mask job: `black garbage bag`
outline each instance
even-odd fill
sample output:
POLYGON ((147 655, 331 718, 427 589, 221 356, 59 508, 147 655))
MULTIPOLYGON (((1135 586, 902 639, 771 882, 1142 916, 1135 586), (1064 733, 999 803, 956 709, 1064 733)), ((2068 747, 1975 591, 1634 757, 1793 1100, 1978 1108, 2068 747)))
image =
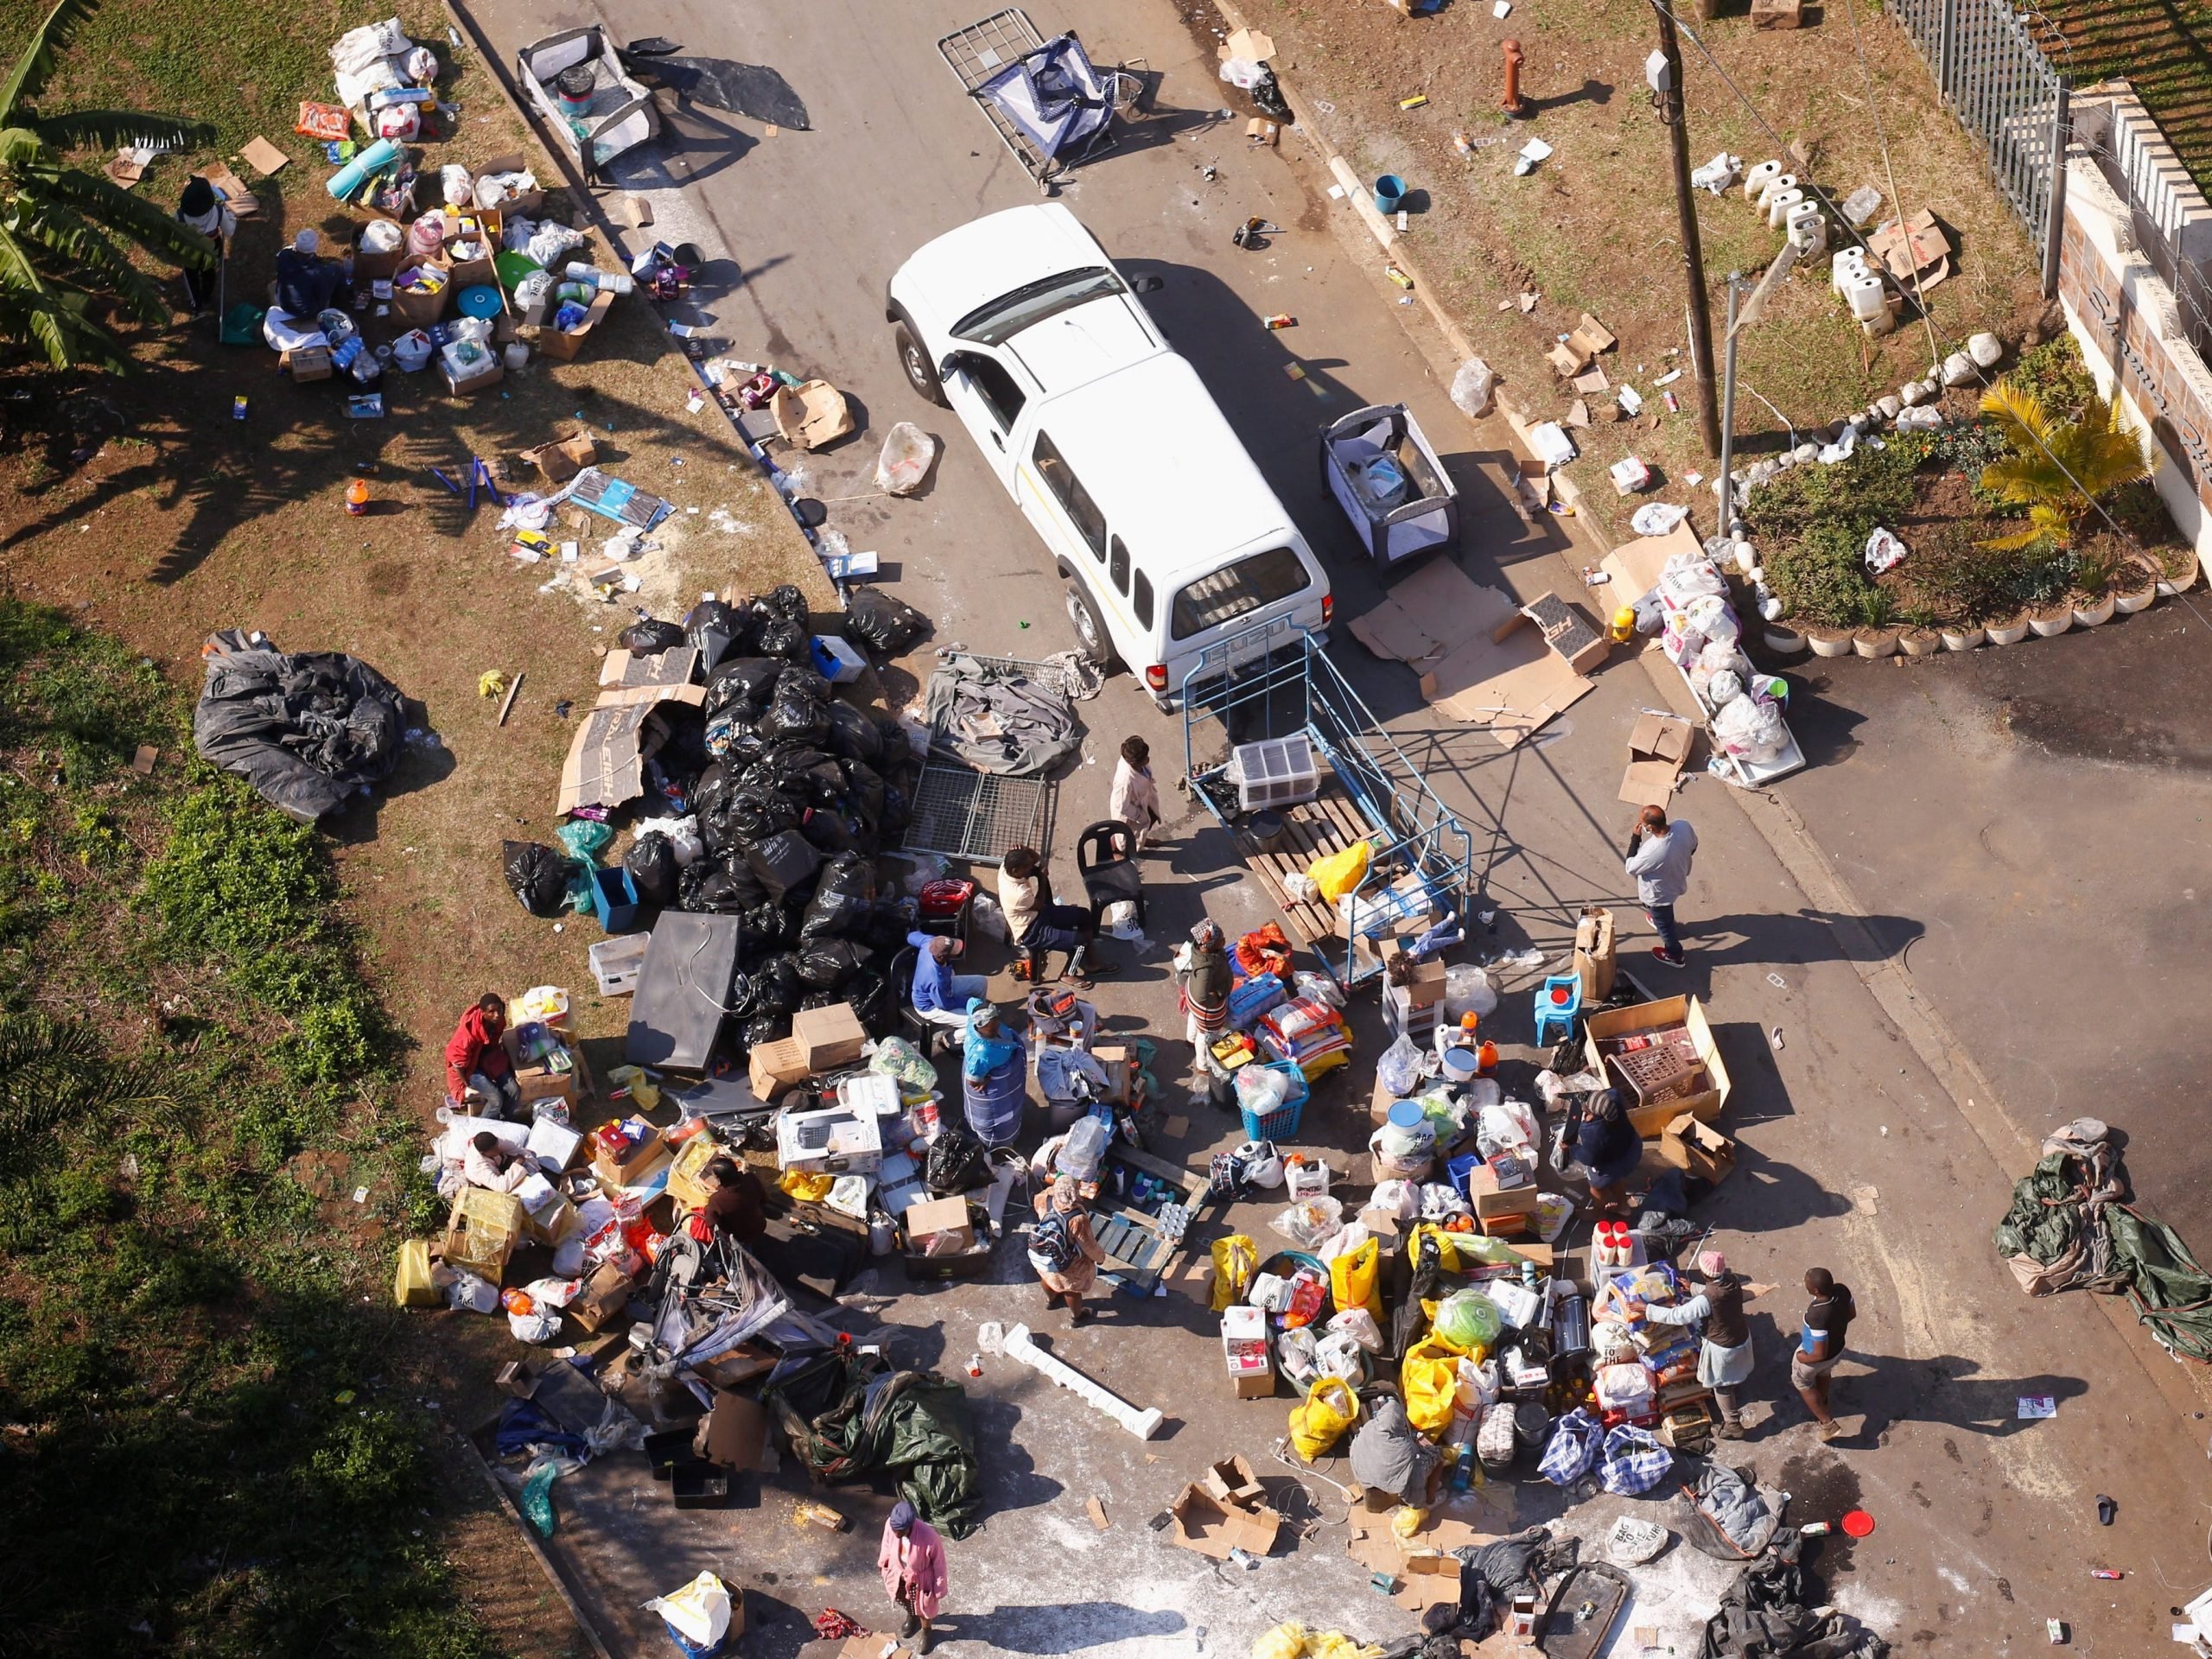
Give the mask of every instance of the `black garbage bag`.
POLYGON ((883 805, 877 825, 878 835, 884 837, 893 836, 906 830, 911 819, 911 798, 906 789, 887 783, 883 805))
POLYGON ((705 718, 699 711, 675 703, 664 703, 654 714, 666 733, 660 747, 648 762, 649 771, 656 766, 664 781, 662 793, 667 794, 671 785, 687 803, 694 781, 712 761, 705 744, 705 718))
POLYGON ((863 586, 849 588, 844 632, 847 638, 859 645, 877 662, 904 655, 932 630, 932 625, 926 616, 905 602, 877 589, 863 586))
POLYGON ((799 827, 800 833, 826 857, 855 852, 861 842, 853 823, 844 815, 831 809, 818 808, 809 810, 799 827))
POLYGON ((618 637, 618 644, 635 654, 658 654, 687 643, 684 629, 677 624, 653 618, 643 618, 624 629, 618 637))
POLYGON ((787 664, 778 677, 773 696, 760 722, 760 732, 772 742, 796 741, 817 747, 827 741, 830 729, 829 683, 812 669, 787 664))
POLYGON ((878 892, 874 861, 858 853, 846 853, 831 859, 821 870, 814 895, 803 917, 798 934, 804 942, 826 938, 849 938, 868 920, 878 892))
POLYGON ((809 661, 810 618, 804 597, 798 588, 787 583, 749 601, 747 607, 760 621, 754 645, 760 654, 781 658, 796 664, 809 661))
POLYGON ((880 758, 883 747, 883 734, 869 712, 842 701, 832 701, 829 707, 830 725, 826 747, 840 760, 873 763, 880 758))
POLYGON ((699 652, 698 670, 702 673, 709 671, 734 647, 740 633, 747 625, 733 607, 717 600, 706 600, 695 606, 684 617, 683 626, 687 642, 699 652))
POLYGON ((839 768, 844 782, 844 801, 861 822, 872 830, 880 828, 886 801, 886 785, 880 775, 861 760, 841 760, 839 768))
POLYGON ((838 762, 821 749, 804 742, 788 741, 773 746, 756 764, 756 771, 747 775, 773 779, 777 787, 804 804, 829 805, 842 800, 845 780, 838 762))
POLYGON ((688 912, 741 915, 764 903, 765 891, 741 857, 721 862, 704 856, 681 871, 677 886, 677 906, 688 912))
POLYGON ((925 1182, 934 1195, 946 1198, 991 1185, 992 1180, 986 1150, 981 1139, 963 1123, 944 1122, 930 1147, 925 1168, 925 1182))
POLYGON ((757 656, 726 658, 707 678, 702 709, 709 717, 731 706, 738 706, 753 720, 765 712, 778 676, 788 664, 773 658, 757 656))
POLYGON ((768 740, 760 730, 759 718, 741 704, 731 704, 708 718, 703 729, 704 747, 709 756, 741 772, 757 763, 768 748, 768 740))
POLYGON ((502 842, 503 868, 508 885, 528 913, 543 918, 561 916, 568 908, 566 899, 570 863, 560 851, 542 843, 507 841, 502 842))
POLYGON ((748 1018, 743 1027, 743 1041, 747 1049, 756 1048, 786 1039, 791 1034, 791 1024, 790 1013, 760 1013, 748 1018))
POLYGON ((865 948, 849 940, 826 937, 808 940, 803 935, 798 948, 793 954, 800 982, 815 990, 835 990, 844 985, 865 966, 869 957, 865 948))
POLYGON ((673 843, 666 834, 652 830, 637 838, 623 857, 623 867, 633 881, 642 899, 659 908, 673 904, 678 893, 678 870, 673 843))
POLYGON ((375 669, 351 656, 333 652, 283 653, 261 637, 226 629, 211 636, 203 647, 204 685, 193 720, 194 743, 201 757, 222 770, 240 776, 268 801, 299 822, 312 824, 394 772, 402 756, 409 721, 406 699, 396 686, 375 669))
POLYGON ((733 970, 730 986, 722 1003, 728 1015, 742 1020, 754 1012, 757 998, 757 987, 753 974, 742 969, 733 970))
POLYGON ((721 816, 721 827, 731 848, 748 849, 779 834, 800 828, 805 808, 774 786, 773 782, 759 775, 757 769, 727 796, 721 816))
POLYGON ((774 900, 765 897, 741 914, 748 942, 756 945, 762 955, 771 953, 796 937, 791 918, 787 909, 774 900))
POLYGON ((849 1005, 865 1029, 878 1037, 887 1033, 896 1019, 897 1010, 892 1001, 890 982, 886 976, 872 968, 866 968, 849 981, 840 992, 841 1000, 849 1005))
POLYGON ((1276 78, 1270 67, 1262 65, 1254 86, 1249 89, 1252 100, 1261 114, 1280 123, 1293 124, 1296 118, 1281 92, 1276 78))
POLYGON ((798 975, 797 963, 789 952, 781 952, 761 960, 753 972, 755 992, 753 1007, 755 1012, 786 1015, 797 1009, 807 988, 798 975))

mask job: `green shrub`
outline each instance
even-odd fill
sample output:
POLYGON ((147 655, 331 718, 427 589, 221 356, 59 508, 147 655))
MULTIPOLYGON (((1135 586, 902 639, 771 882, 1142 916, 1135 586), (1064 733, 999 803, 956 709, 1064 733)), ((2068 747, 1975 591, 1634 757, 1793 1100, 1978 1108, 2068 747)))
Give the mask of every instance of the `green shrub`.
POLYGON ((2078 345, 2070 333, 2063 332, 2051 340, 2023 353, 2010 377, 2034 392, 2044 409, 2055 420, 2077 420, 2098 393, 2097 385, 2081 356, 2078 345))
POLYGON ((1844 628, 1859 626, 1870 582, 1864 573, 1864 535, 1851 526, 1832 519, 1818 524, 1795 541, 1764 554, 1768 583, 1791 618, 1825 626, 1844 628))

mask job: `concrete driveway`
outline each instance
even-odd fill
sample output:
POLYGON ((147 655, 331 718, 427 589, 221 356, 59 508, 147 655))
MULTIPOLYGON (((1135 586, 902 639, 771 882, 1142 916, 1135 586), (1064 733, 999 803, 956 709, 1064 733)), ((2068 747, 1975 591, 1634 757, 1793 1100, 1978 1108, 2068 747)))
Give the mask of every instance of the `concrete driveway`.
MULTIPOLYGON (((2088 1565, 2139 1565, 2159 1543, 2159 1517, 2193 1513, 2182 1471, 2202 1442, 2172 1370, 2148 1373, 2088 1301, 2025 1304, 1986 1240, 2028 1148, 1977 1131, 1883 1015, 1860 972, 1901 952, 1914 906, 1871 943, 1811 902, 1717 781, 1694 779, 1677 802, 1702 835, 1697 883, 1684 906, 1694 962, 1658 987, 1707 999, 1736 1084, 1727 1117, 1744 1160, 1709 1210, 1735 1265, 1786 1290, 1760 1306, 1759 1433, 1741 1459, 1800 1496, 1807 1520, 1864 1503, 1884 1528, 1870 1548, 1829 1545, 1830 1595, 1902 1644, 2042 1643, 2044 1617, 2068 1618, 2081 1645, 2140 1652, 2164 1643, 2170 1591, 2145 1575, 2087 1603, 2088 1565), (1862 1310, 1840 1410, 1855 1433, 1834 1449, 1813 1441, 1781 1373, 1803 1268, 1821 1262, 1856 1286, 1862 1310), (2115 1530, 2082 1536, 2098 1491, 2122 1499, 2115 1530), (2017 1421, 2016 1395, 2059 1395, 2059 1418, 2017 1421)), ((1611 902, 1629 928, 1624 957, 1656 980, 1618 862, 1630 810, 1614 798, 1630 724, 1663 694, 1636 663, 1608 664, 1590 696, 1516 751, 1427 711, 1407 669, 1375 661, 1342 630, 1377 594, 1315 474, 1314 434, 1325 419, 1367 402, 1408 401, 1443 448, 1467 505, 1462 563, 1522 594, 1580 591, 1554 525, 1530 529, 1505 504, 1503 429, 1471 426, 1449 406, 1370 245, 1306 152, 1247 150, 1240 119, 1224 120, 1211 48, 1165 0, 1080 1, 1037 10, 1047 32, 1073 25, 1101 62, 1145 59, 1159 83, 1122 150, 1077 175, 1061 196, 1133 274, 1162 278, 1144 302, 1198 368, 1334 575, 1339 619, 1333 658, 1474 833, 1480 906, 1495 912, 1472 951, 1559 950, 1582 903, 1611 902), (1264 252, 1234 250, 1231 229, 1254 213, 1285 228, 1264 252), (1258 320, 1279 311, 1300 326, 1270 334, 1258 320)), ((937 39, 975 16, 964 4, 613 3, 603 12, 619 38, 664 35, 697 53, 774 67, 805 103, 812 131, 766 134, 758 121, 686 111, 664 150, 619 169, 615 189, 652 192, 658 237, 696 241, 718 262, 700 309, 731 353, 826 376, 863 410, 868 429, 806 465, 807 486, 853 546, 881 554, 895 591, 936 618, 938 640, 1032 657, 1073 644, 1048 560, 957 426, 906 389, 881 312, 884 279, 916 245, 978 213, 1038 200, 1035 189, 937 54, 937 39), (882 432, 908 418, 948 441, 931 486, 916 500, 861 499, 882 432)), ((967 1635, 1006 1650, 1127 1655, 1238 1650, 1284 1616, 1378 1635, 1402 1626, 1348 1560, 1332 1494, 1308 1481, 1304 1542, 1250 1575, 1217 1576, 1141 1527, 1209 1459, 1238 1449, 1262 1464, 1291 1402, 1225 1400, 1201 1282, 1052 1340, 1070 1360, 1124 1395, 1160 1404, 1185 1427, 1167 1445, 1140 1449, 1060 1394, 997 1363, 976 1384, 995 1517, 954 1554, 955 1606, 997 1606, 967 1635), (1103 1493, 1114 1528, 1093 1533, 1082 1505, 1103 1493)), ((752 1651, 791 1653, 799 1613, 833 1601, 880 1619, 868 1567, 881 1500, 851 1492, 860 1530, 828 1548, 758 1512, 678 1516, 617 1484, 564 1547, 595 1611, 641 1643, 659 1639, 635 1603, 711 1564, 779 1618, 752 1651)), ((1209 818, 1192 807, 1155 878, 1152 946, 1097 993, 1102 1008, 1161 1036, 1160 1076, 1181 1071, 1166 947, 1203 906, 1235 930, 1271 912, 1209 818)), ((960 1362, 977 1319, 1039 1317, 1016 1251, 987 1282, 874 1306, 924 1363, 960 1362)), ((1062 788, 1060 845, 1103 807, 1115 744, 1142 731, 1173 776, 1180 733, 1122 677, 1081 709, 1092 734, 1085 763, 1062 788)), ((1360 1000, 1361 1063, 1319 1088, 1301 1138, 1364 1171, 1365 1096, 1379 1033, 1360 1000)), ((1716 1584, 1660 1574, 1630 1619, 1689 1652, 1716 1584)), ((602 14, 491 0, 472 10, 501 48, 602 14)), ((1192 1162, 1241 1135, 1201 1109, 1164 1150, 1192 1162)), ((1529 977, 1510 976, 1500 1029, 1524 1037, 1529 977)), ((1526 1090, 1535 1056, 1519 1050, 1510 1084, 1526 1090)), ((1268 1208, 1232 1217, 1262 1236, 1268 1208)))

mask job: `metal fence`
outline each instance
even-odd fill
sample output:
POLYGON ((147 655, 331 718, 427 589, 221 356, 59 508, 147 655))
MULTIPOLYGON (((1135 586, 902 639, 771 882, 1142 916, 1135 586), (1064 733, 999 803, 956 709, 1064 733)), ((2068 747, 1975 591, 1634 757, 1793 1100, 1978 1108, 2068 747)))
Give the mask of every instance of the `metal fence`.
POLYGON ((1931 69, 1942 98, 1967 132, 1978 141, 1997 183, 2044 251, 2045 293, 2053 292, 2063 201, 2063 158, 2069 93, 2066 79, 2047 54, 2065 51, 2063 40, 2047 21, 2000 0, 1891 0, 1893 10, 1931 69))

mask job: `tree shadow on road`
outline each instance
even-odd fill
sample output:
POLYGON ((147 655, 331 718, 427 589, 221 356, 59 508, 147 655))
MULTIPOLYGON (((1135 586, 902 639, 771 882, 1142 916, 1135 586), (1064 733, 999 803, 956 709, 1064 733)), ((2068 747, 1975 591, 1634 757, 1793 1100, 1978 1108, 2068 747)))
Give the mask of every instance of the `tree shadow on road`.
POLYGON ((1068 1654, 1128 1640, 1173 1636, 1186 1629, 1183 1616, 1172 1611, 1148 1611, 1115 1603, 1095 1600, 1035 1605, 997 1605, 984 1612, 948 1611, 931 1622, 935 1651, 951 1643, 975 1643, 985 1651, 1039 1655, 1068 1654))

